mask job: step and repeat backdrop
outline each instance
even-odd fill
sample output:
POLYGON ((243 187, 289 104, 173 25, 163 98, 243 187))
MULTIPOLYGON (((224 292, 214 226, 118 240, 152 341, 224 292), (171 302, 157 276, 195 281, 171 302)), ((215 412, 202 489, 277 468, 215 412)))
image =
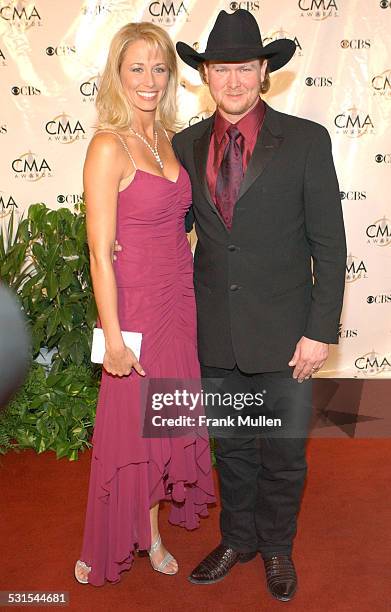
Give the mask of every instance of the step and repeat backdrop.
MULTIPOLYGON (((231 13, 241 7, 251 11, 258 21, 265 44, 279 38, 292 38, 297 46, 295 55, 287 66, 272 76, 272 88, 265 98, 271 106, 284 112, 308 118, 324 124, 331 134, 347 234, 348 249, 345 302, 340 324, 340 344, 331 348, 331 356, 319 377, 391 378, 391 142, 389 129, 391 110, 391 0, 258 0, 241 2, 209 0, 35 0, 0 0, 0 59, 1 91, 0 118, 0 223, 5 223, 13 209, 21 216, 31 203, 44 202, 49 208, 72 207, 82 199, 82 170, 86 148, 94 131, 96 94, 111 38, 123 24, 134 21, 149 21, 166 28, 174 41, 183 40, 203 52, 210 31, 220 9, 231 13)), ((181 75, 178 96, 180 118, 187 126, 206 117, 214 111, 214 106, 196 71, 179 61, 181 75)))

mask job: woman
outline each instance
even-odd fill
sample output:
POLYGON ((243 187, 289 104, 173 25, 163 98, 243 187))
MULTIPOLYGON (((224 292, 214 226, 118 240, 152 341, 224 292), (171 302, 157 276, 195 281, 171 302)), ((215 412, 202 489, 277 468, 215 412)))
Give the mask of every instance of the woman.
POLYGON ((208 516, 207 503, 215 502, 207 435, 167 438, 142 438, 141 383, 146 378, 196 379, 200 377, 196 343, 196 325, 191 253, 184 229, 184 218, 191 202, 190 178, 174 156, 168 130, 174 126, 177 77, 176 57, 172 43, 164 30, 150 23, 132 23, 123 27, 113 39, 97 99, 99 129, 89 145, 84 168, 88 239, 93 287, 99 315, 98 323, 103 329, 106 346, 93 440, 93 451, 85 528, 81 556, 75 567, 75 577, 80 582, 101 585, 107 580, 117 582, 122 571, 131 567, 136 549, 149 551, 152 568, 166 574, 176 574, 179 565, 161 542, 158 525, 159 500, 171 500, 170 522, 191 529, 199 525, 199 516, 208 516), (123 342, 120 330, 137 331, 143 334, 140 361, 123 342), (115 238, 123 247, 113 264, 111 256, 115 238))

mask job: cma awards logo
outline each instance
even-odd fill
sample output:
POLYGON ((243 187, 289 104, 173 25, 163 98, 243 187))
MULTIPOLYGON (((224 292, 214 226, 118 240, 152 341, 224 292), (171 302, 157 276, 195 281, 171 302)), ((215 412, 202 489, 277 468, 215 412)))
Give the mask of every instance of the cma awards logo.
POLYGON ((41 16, 35 4, 32 3, 27 0, 15 0, 10 2, 0 3, 5 5, 0 7, 0 19, 1 19, 14 29, 24 31, 32 27, 42 25, 41 16))
POLYGON ((189 12, 187 4, 185 2, 178 0, 167 1, 155 0, 149 4, 148 10, 152 23, 170 26, 180 22, 184 22, 189 21, 189 12))
POLYGON ((356 329, 352 329, 344 328, 342 323, 339 323, 338 333, 338 337, 343 339, 347 339, 355 337, 359 336, 358 335, 358 330, 356 329))
POLYGON ((260 2, 257 0, 251 1, 245 0, 247 1, 233 1, 229 3, 229 7, 231 11, 236 11, 239 9, 244 9, 250 12, 256 12, 260 10, 260 2))
POLYGON ((367 113, 360 110, 354 106, 337 115, 334 120, 334 123, 337 129, 337 133, 343 134, 351 138, 361 137, 368 134, 374 134, 374 125, 370 115, 367 113))
POLYGON ((364 261, 351 254, 349 254, 347 258, 346 267, 346 283, 350 283, 355 282, 364 278, 367 278, 367 269, 364 261))
POLYGON ((353 201, 362 200, 366 200, 367 196, 367 192, 365 191, 360 191, 351 190, 347 191, 340 191, 340 195, 341 201, 346 200, 353 201))
POLYGON ((366 228, 367 243, 382 247, 391 245, 391 221, 384 216, 383 218, 375 221, 366 228))
POLYGON ((60 142, 62 144, 70 144, 82 139, 86 139, 85 131, 79 120, 70 120, 70 116, 64 113, 62 113, 46 123, 45 128, 46 133, 49 135, 48 140, 60 142))
POLYGON ((45 158, 38 157, 30 151, 28 151, 12 161, 11 165, 14 172, 14 178, 23 179, 31 182, 35 182, 44 178, 53 177, 50 165, 45 158))
POLYGON ((12 195, 6 196, 4 192, 0 191, 0 219, 3 219, 10 215, 12 211, 19 207, 18 206, 12 195))
POLYGON ((355 361, 355 366, 360 374, 368 376, 376 376, 382 373, 391 371, 391 357, 380 354, 373 350, 359 357, 355 361))
POLYGON ((307 16, 315 20, 319 21, 324 20, 330 17, 338 17, 338 6, 336 0, 298 0, 298 6, 301 11, 301 16, 303 17, 307 16))
POLYGON ((380 96, 387 99, 391 100, 391 69, 388 69, 383 72, 373 77, 371 83, 373 90, 374 90, 373 95, 376 96, 380 96))
POLYGON ((0 48, 0 66, 4 67, 7 66, 7 63, 5 54, 3 50, 3 49, 0 48))
POLYGON ((82 83, 79 88, 81 94, 83 98, 83 102, 95 102, 97 93, 98 93, 100 76, 98 73, 82 83))
POLYGON ((306 77, 305 82, 306 86, 323 87, 331 87, 333 84, 332 77, 320 76, 316 76, 318 77, 306 77))
POLYGON ((301 43, 297 37, 290 34, 285 29, 281 27, 280 29, 272 32, 263 39, 263 44, 265 45, 280 39, 289 39, 293 40, 296 46, 296 50, 295 55, 303 56, 303 49, 301 43))

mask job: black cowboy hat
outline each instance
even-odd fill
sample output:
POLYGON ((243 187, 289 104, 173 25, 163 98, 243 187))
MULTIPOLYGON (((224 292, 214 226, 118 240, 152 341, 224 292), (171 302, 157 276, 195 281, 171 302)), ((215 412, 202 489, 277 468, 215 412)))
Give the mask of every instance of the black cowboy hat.
POLYGON ((199 64, 208 60, 227 62, 239 62, 261 57, 267 58, 270 72, 280 69, 291 59, 295 52, 296 48, 294 41, 287 39, 280 39, 272 42, 264 47, 257 21, 251 13, 243 9, 239 9, 230 15, 222 9, 219 14, 208 38, 206 50, 201 54, 197 52, 190 46, 183 42, 177 42, 176 47, 177 51, 182 60, 193 68, 197 69, 199 64))

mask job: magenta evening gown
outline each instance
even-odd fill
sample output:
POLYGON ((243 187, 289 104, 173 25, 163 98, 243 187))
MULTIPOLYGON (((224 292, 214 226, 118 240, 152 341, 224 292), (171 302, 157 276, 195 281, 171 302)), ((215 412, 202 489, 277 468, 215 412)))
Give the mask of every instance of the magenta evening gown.
MULTIPOLYGON (((199 517, 208 516, 207 504, 215 501, 209 443, 207 433, 174 438, 143 438, 140 434, 140 406, 141 378, 134 370, 128 377, 114 377, 103 369, 95 423, 88 498, 82 550, 79 558, 92 568, 88 576, 89 583, 96 586, 103 585, 105 581, 118 582, 122 571, 131 567, 136 549, 147 550, 151 547, 149 508, 160 500, 168 500, 171 504, 169 522, 192 530, 199 526, 199 517)), ((121 330, 142 331, 143 336, 140 360, 148 378, 171 378, 200 379, 200 371, 197 353, 195 302, 193 284, 193 258, 184 227, 184 218, 191 202, 191 184, 186 170, 181 165, 177 182, 137 169, 132 182, 118 196, 117 219, 117 239, 122 248, 113 264, 118 288, 118 312, 121 330)))

